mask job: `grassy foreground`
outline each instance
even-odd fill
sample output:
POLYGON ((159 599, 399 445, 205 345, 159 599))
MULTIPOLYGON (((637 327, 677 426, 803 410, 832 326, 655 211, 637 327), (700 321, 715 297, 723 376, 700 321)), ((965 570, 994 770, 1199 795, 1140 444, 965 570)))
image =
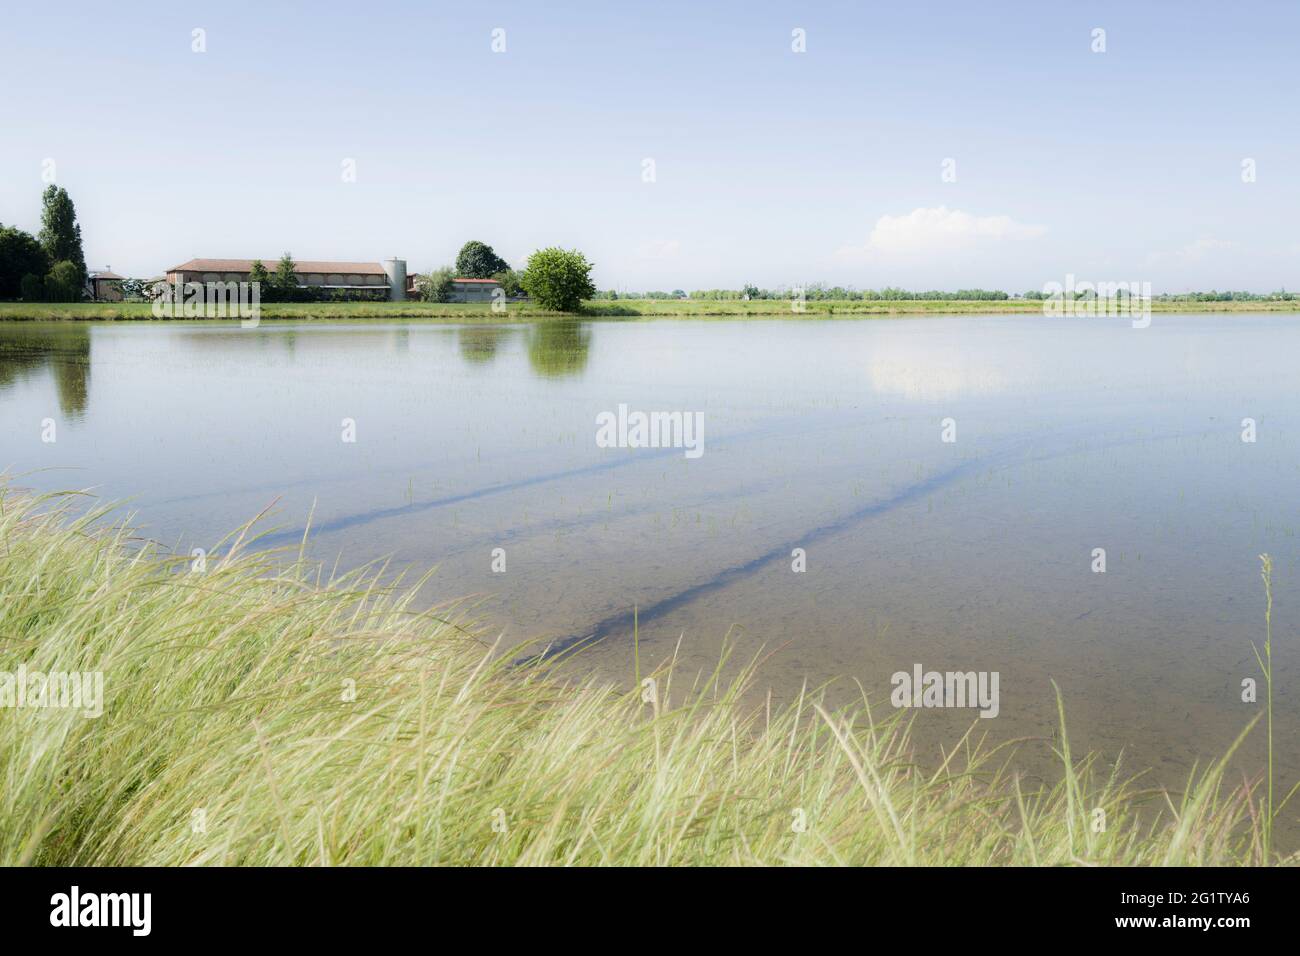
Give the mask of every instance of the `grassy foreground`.
POLYGON ((1256 788, 1226 783, 1223 761, 1196 775, 1183 795, 1142 793, 1089 760, 1075 761, 1062 742, 1060 783, 1030 793, 1004 765, 1008 755, 957 740, 939 770, 921 771, 910 758, 905 726, 895 715, 873 722, 867 710, 828 713, 813 695, 777 712, 745 703, 744 682, 721 687, 710 674, 690 682, 663 669, 647 676, 654 690, 618 691, 593 679, 563 682, 543 667, 515 668, 454 623, 410 609, 409 594, 380 588, 378 567, 329 580, 294 554, 250 554, 243 530, 199 573, 95 513, 76 519, 65 496, 28 497, 0 486, 0 671, 103 671, 104 711, 96 720, 66 708, 0 710, 0 863, 7 864, 1257 864, 1265 861, 1256 788))
MULTIPOLYGON (((795 314, 788 300, 706 300, 621 299, 587 301, 579 316, 597 318, 679 317, 686 318, 824 318, 832 316, 885 316, 907 314, 1042 314, 1043 302, 1032 300, 816 300, 805 303, 805 311, 795 314)), ((273 303, 262 304, 262 319, 382 318, 420 318, 453 321, 511 321, 519 319, 562 316, 525 303, 510 303, 504 312, 493 312, 486 303, 431 303, 415 302, 273 303)), ((57 304, 0 302, 0 320, 152 320, 151 305, 143 302, 57 304)), ((1152 302, 1152 311, 1170 313, 1219 313, 1300 312, 1300 300, 1284 301, 1152 302)))

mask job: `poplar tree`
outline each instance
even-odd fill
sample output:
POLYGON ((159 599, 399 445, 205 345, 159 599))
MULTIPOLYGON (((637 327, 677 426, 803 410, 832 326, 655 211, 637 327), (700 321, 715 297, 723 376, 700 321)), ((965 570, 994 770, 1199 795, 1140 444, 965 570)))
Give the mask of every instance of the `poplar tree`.
POLYGON ((38 239, 51 264, 63 261, 71 262, 77 269, 79 286, 85 282, 87 274, 80 227, 78 223, 74 205, 65 189, 51 184, 43 192, 42 224, 38 239))

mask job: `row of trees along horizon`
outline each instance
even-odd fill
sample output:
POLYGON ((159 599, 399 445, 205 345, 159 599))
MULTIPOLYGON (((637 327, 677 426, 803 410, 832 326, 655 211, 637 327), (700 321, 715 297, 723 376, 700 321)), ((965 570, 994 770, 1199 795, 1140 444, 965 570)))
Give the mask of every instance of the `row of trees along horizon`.
MULTIPOLYGON (((682 290, 634 292, 596 289, 590 277, 593 266, 580 251, 551 247, 534 252, 523 271, 516 271, 487 244, 473 239, 462 245, 454 266, 448 265, 415 276, 415 288, 421 301, 450 302, 455 278, 496 279, 508 299, 527 295, 543 310, 577 312, 583 300, 656 299, 739 300, 788 299, 798 293, 808 300, 957 301, 1007 300, 1014 297, 1001 290, 916 291, 890 287, 877 290, 812 283, 804 286, 762 289, 748 283, 739 289, 682 290)), ((37 236, 0 223, 0 299, 30 302, 76 302, 86 298, 87 274, 80 227, 72 201, 64 188, 51 184, 42 193, 41 227, 37 236)), ((249 279, 260 283, 263 302, 299 302, 380 299, 388 297, 386 290, 327 290, 298 283, 293 255, 284 253, 272 273, 260 260, 254 261, 249 279)), ((1292 301, 1298 294, 1282 291, 1264 294, 1238 291, 1159 294, 1156 301, 1292 301)), ((126 299, 149 299, 159 294, 156 279, 123 279, 117 284, 126 299)), ((1032 290, 1015 298, 1043 299, 1044 293, 1032 290)))

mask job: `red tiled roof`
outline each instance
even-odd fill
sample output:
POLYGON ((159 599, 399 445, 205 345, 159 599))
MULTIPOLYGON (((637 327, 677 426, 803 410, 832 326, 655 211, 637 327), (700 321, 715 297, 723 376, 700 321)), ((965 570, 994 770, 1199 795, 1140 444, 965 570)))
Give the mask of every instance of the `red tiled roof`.
POLYGON ((124 277, 110 271, 96 271, 90 273, 89 278, 92 279, 115 280, 122 280, 124 277))
MULTIPOLYGON (((387 275, 379 262, 366 263, 306 260, 294 262, 297 273, 325 273, 375 275, 387 275)), ((252 263, 257 260, 247 259, 221 259, 195 258, 166 270, 170 273, 177 272, 247 273, 251 271, 252 263)), ((274 272, 278 262, 278 257, 260 260, 269 272, 274 272)))

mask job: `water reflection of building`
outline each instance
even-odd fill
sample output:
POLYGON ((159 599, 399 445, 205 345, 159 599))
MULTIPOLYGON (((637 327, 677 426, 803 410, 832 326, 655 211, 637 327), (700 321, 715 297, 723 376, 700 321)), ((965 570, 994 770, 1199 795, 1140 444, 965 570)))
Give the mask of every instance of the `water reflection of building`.
POLYGON ((501 344, 511 330, 507 327, 492 325, 465 325, 458 330, 458 344, 461 356, 467 361, 474 364, 485 364, 494 359, 501 344))
POLYGON ((7 390, 16 382, 48 369, 52 375, 62 413, 68 417, 81 418, 87 408, 90 365, 90 333, 84 326, 68 325, 37 327, 22 325, 9 325, 0 330, 0 391, 7 390))

